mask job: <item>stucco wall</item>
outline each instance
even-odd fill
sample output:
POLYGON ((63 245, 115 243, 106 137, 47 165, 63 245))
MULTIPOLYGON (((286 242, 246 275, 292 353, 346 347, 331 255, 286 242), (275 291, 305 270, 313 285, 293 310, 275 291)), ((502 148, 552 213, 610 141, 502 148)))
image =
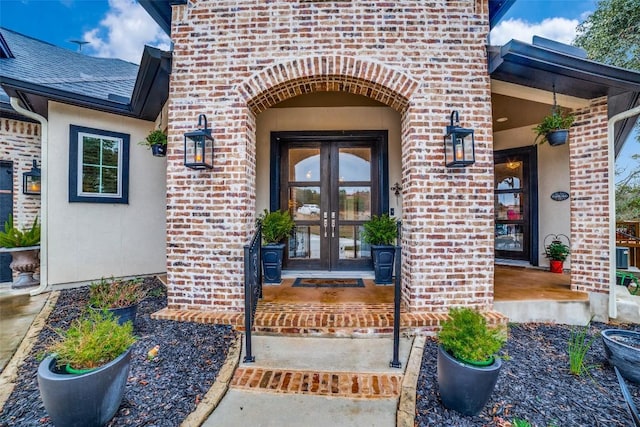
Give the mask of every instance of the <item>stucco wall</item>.
POLYGON ((57 284, 93 280, 102 277, 136 275, 163 272, 166 268, 165 234, 166 230, 166 159, 153 157, 147 149, 137 144, 153 129, 153 123, 51 102, 49 106, 49 141, 48 200, 49 284, 57 284), (130 134, 130 157, 129 204, 79 203, 69 203, 68 193, 69 171, 69 128, 70 124, 130 134))
MULTIPOLYGON (((269 109, 258 115, 256 121, 257 125, 256 136, 257 145, 256 182, 256 212, 259 213, 269 206, 270 180, 270 133, 276 131, 351 130, 388 130, 389 178, 390 187, 396 182, 401 182, 401 128, 400 115, 392 109, 387 107, 345 107, 319 108, 307 107, 305 108, 275 108, 269 109)), ((395 209, 395 218, 402 219, 402 197, 397 200, 393 192, 389 190, 389 207, 395 209)))
MULTIPOLYGON (((538 160, 538 207, 539 229, 538 237, 539 245, 539 265, 544 266, 549 266, 549 261, 543 255, 545 238, 551 234, 556 235, 563 234, 571 238, 570 215, 570 200, 560 201, 551 200, 551 194, 557 191, 570 192, 569 171, 569 144, 553 147, 545 143, 537 146, 538 160)), ((494 147, 496 151, 513 148, 523 147, 533 144, 535 136, 530 126, 494 133, 494 147)), ((570 256, 564 264, 565 269, 570 268, 570 256)))

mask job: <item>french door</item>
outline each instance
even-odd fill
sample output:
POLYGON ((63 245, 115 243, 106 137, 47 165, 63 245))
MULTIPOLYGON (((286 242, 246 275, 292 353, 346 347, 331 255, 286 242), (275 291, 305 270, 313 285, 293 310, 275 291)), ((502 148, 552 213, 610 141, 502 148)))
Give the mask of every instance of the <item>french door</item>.
POLYGON ((280 155, 278 208, 290 211, 296 225, 294 233, 287 243, 285 267, 291 269, 358 270, 371 269, 370 248, 362 239, 362 226, 374 214, 379 214, 388 202, 383 200, 380 193, 383 170, 381 151, 386 151, 386 132, 358 132, 353 134, 335 133, 279 133, 275 134, 280 155))

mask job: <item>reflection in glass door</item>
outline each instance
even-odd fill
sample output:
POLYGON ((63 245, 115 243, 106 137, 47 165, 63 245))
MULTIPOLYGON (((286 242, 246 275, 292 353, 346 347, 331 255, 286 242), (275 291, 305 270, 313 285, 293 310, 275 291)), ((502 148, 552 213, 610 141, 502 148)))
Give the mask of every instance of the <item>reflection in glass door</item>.
POLYGON ((294 235, 289 240, 285 262, 286 268, 295 269, 307 268, 332 270, 351 269, 370 269, 370 247, 362 241, 363 223, 380 211, 378 192, 378 167, 376 139, 367 138, 354 140, 334 138, 308 138, 289 139, 281 147, 282 160, 280 179, 281 207, 289 210, 296 224, 294 235))
POLYGON ((496 152, 494 156, 495 164, 494 168, 495 222, 495 249, 496 257, 500 258, 530 260, 532 243, 531 238, 531 218, 532 206, 530 180, 530 165, 529 152, 525 150, 519 151, 509 150, 504 152, 496 152))

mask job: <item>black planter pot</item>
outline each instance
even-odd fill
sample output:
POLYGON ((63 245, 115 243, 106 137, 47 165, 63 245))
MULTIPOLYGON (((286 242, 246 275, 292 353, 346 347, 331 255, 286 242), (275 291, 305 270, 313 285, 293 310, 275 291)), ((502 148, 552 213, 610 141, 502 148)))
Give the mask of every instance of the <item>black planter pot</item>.
POLYGON ((616 329, 605 329, 601 333, 607 358, 612 365, 618 368, 623 377, 630 381, 640 384, 640 332, 631 331, 616 329))
POLYGON ((373 262, 375 279, 373 280, 378 284, 392 284, 393 275, 395 252, 395 247, 388 245, 371 245, 371 249, 373 262))
POLYGON ((501 359, 496 357, 493 364, 485 367, 470 365, 454 358, 450 355, 440 346, 438 350, 437 363, 437 378, 441 399, 444 406, 465 415, 477 415, 487 403, 496 384, 502 364, 501 359))
POLYGON ((568 140, 569 130, 565 129, 560 129, 562 130, 557 130, 549 132, 545 135, 547 140, 551 146, 557 146, 565 144, 568 140))
POLYGON ((165 157, 166 155, 166 145, 160 144, 155 144, 151 145, 151 147, 152 152, 153 156, 160 157, 165 157))
POLYGON ((38 370, 38 383, 42 400, 46 410, 55 426, 74 427, 101 427, 107 424, 116 413, 121 403, 129 371, 131 354, 131 347, 127 351, 111 362, 95 370, 85 374, 77 375, 62 373, 55 366, 56 361, 52 356, 45 358, 40 364, 38 370))
MULTIPOLYGON (((108 312, 112 313, 117 320, 119 325, 121 325, 130 320, 134 325, 137 312, 138 305, 137 303, 126 307, 119 308, 107 309, 108 312)), ((91 308, 94 310, 101 310, 92 306, 91 308)))
POLYGON ((282 261, 284 252, 285 244, 269 244, 262 247, 263 280, 264 283, 281 283, 282 261))

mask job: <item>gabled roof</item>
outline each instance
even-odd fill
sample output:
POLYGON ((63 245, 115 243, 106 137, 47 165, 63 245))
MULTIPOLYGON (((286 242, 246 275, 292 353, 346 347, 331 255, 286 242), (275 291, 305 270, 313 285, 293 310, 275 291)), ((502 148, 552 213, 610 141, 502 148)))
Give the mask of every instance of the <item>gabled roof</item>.
POLYGON ((0 84, 8 95, 19 97, 27 108, 47 117, 47 100, 53 100, 89 108, 151 120, 155 119, 168 95, 168 76, 170 69, 170 53, 146 46, 140 66, 119 59, 91 57, 46 43, 4 28, 0 28, 0 45, 6 45, 13 57, 0 57, 0 84))
MULTIPOLYGON (((163 30, 168 35, 170 35, 172 10, 171 5, 187 4, 187 0, 137 0, 140 4, 154 20, 163 30)), ((516 0, 489 0, 489 11, 490 27, 494 27, 506 12, 513 4, 516 0)))

